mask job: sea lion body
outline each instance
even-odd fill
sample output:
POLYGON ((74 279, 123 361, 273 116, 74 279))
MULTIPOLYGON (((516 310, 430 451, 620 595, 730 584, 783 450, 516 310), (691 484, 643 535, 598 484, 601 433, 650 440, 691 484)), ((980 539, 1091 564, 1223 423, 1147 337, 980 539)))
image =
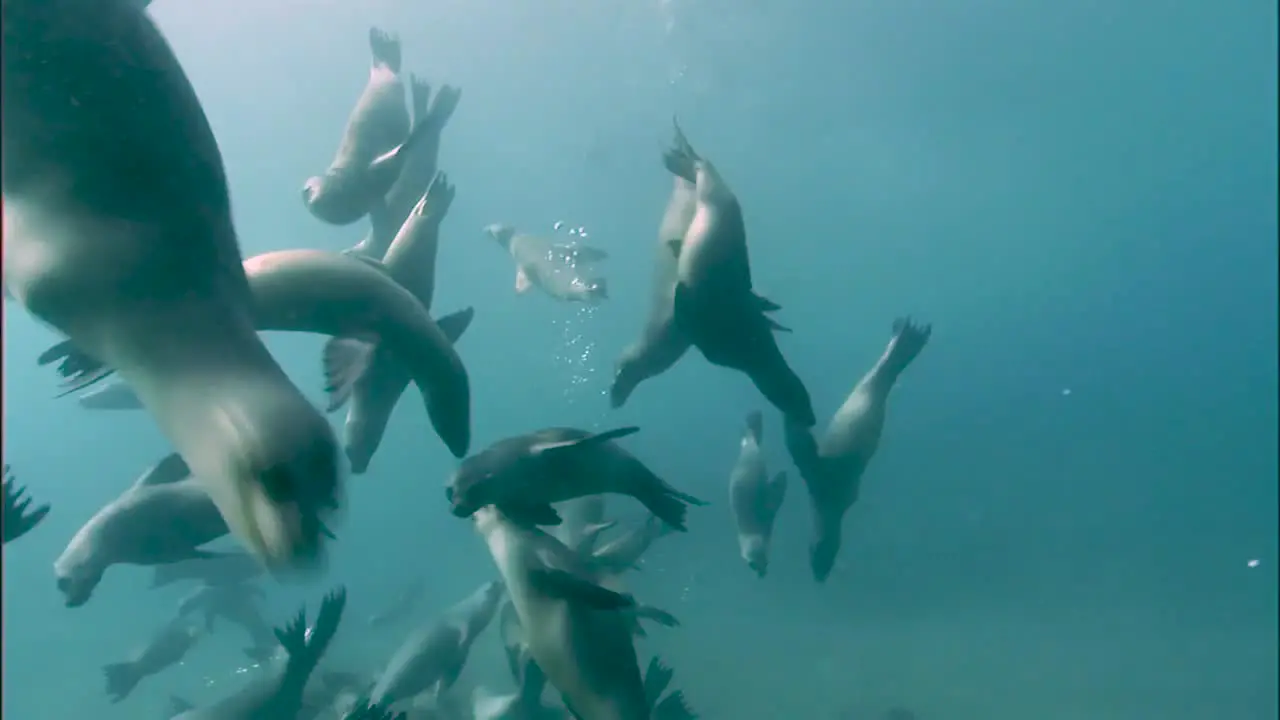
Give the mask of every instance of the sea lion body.
POLYGON ((448 690, 461 674, 473 642, 490 623, 505 592, 501 582, 488 582, 470 596, 450 609, 444 618, 413 633, 397 651, 371 692, 370 698, 373 703, 388 707, 426 691, 438 685, 439 690, 448 690))
POLYGON ((369 42, 373 60, 368 81, 349 117, 335 157, 323 175, 308 179, 303 189, 304 201, 313 215, 330 224, 347 225, 372 212, 385 212, 384 196, 399 176, 411 151, 409 140, 422 133, 415 129, 411 131, 403 81, 400 76, 401 47, 398 39, 375 27, 369 29, 369 42))
POLYGON ((178 617, 187 617, 193 613, 200 613, 203 617, 205 630, 213 630, 216 619, 221 618, 241 627, 248 634, 250 643, 245 654, 262 661, 275 651, 277 643, 272 629, 263 616, 259 601, 265 597, 260 587, 246 583, 232 585, 202 586, 191 592, 179 602, 178 617))
POLYGON ((410 75, 410 90, 414 126, 422 125, 429 129, 407 158, 398 178, 387 193, 385 200, 386 213, 375 220, 368 235, 349 251, 372 258, 382 259, 421 197, 425 194, 437 173, 441 133, 456 110, 462 91, 449 85, 442 86, 432 98, 429 85, 418 78, 410 75))
POLYGON ((570 428, 550 428, 501 440, 477 454, 463 460, 445 491, 456 517, 467 517, 483 506, 493 504, 500 506, 506 516, 519 522, 554 525, 562 521, 551 504, 589 495, 612 493, 630 495, 669 525, 683 532, 687 504, 702 505, 702 501, 676 490, 612 440, 637 432, 639 428, 629 427, 598 433, 570 428))
POLYGON ((684 356, 692 343, 674 322, 674 295, 678 274, 678 255, 672 251, 673 244, 683 241, 698 207, 696 184, 676 175, 673 189, 660 226, 651 284, 649 313, 640 339, 625 349, 616 365, 614 378, 610 391, 611 406, 615 409, 622 407, 639 384, 670 369, 684 356))
POLYGON ((141 476, 135 484, 101 509, 75 534, 54 564, 57 585, 68 607, 77 607, 87 602, 107 568, 114 564, 157 565, 212 555, 199 547, 228 533, 228 526, 200 483, 192 478, 182 457, 175 453, 167 456, 141 476))
POLYGON ((628 598, 595 585, 572 551, 543 531, 519 526, 490 505, 474 514, 475 526, 483 537, 506 585, 533 659, 576 717, 598 720, 650 720, 650 707, 626 619, 618 610, 633 604, 628 598))
MULTIPOLYGON (((433 299, 440 224, 447 213, 456 192, 441 172, 425 191, 406 219, 381 261, 382 266, 393 279, 415 297, 426 311, 430 311, 433 299)), ((410 373, 391 349, 381 346, 373 350, 369 365, 353 384, 344 431, 344 446, 354 474, 364 473, 378 448, 393 410, 411 379, 410 373)), ((468 311, 437 323, 452 346, 469 324, 473 313, 468 311)), ((351 338, 335 338, 330 345, 362 342, 351 338)), ((326 355, 334 357, 336 352, 330 351, 326 355)))
POLYGON ((810 497, 814 526, 810 550, 811 569, 816 580, 824 583, 833 568, 841 546, 843 517, 859 497, 862 475, 878 448, 885 421, 888 397, 898 378, 926 345, 931 334, 931 326, 914 324, 908 319, 899 319, 894 326, 894 334, 881 358, 861 379, 834 415, 820 439, 816 441, 810 430, 789 423, 786 428, 787 447, 804 481, 810 497))
POLYGON ((671 173, 696 184, 697 208, 682 241, 672 244, 672 252, 678 255, 676 287, 673 292, 674 321, 709 362, 746 373, 769 402, 803 426, 813 426, 815 419, 808 391, 783 356, 773 333, 784 329, 765 314, 780 307, 754 292, 746 238, 745 222, 739 201, 712 163, 696 154, 677 126, 675 144, 663 157, 671 173))
POLYGON ((485 227, 485 232, 495 239, 511 256, 516 266, 515 291, 520 294, 535 287, 552 298, 567 302, 598 304, 608 298, 607 280, 592 272, 593 265, 607 258, 607 252, 579 243, 572 244, 558 243, 544 238, 517 233, 510 225, 493 224, 485 227))
POLYGON ((289 380, 252 329, 252 300, 240 258, 221 155, 199 100, 170 47, 145 11, 127 0, 5 0, 3 12, 2 149, 0 162, 4 197, 3 272, 5 286, 28 311, 119 372, 210 493, 235 535, 275 569, 316 559, 323 549, 317 516, 332 508, 340 491, 336 441, 327 422, 289 380))
POLYGON ((143 678, 156 674, 181 661, 190 649, 196 645, 203 634, 194 626, 178 617, 163 625, 150 639, 146 645, 126 661, 109 664, 103 667, 109 697, 113 704, 125 699, 143 678))
POLYGON ((761 444, 763 436, 762 414, 757 411, 749 414, 740 446, 739 456, 730 475, 729 487, 730 503, 737 530, 741 557, 760 578, 767 574, 771 540, 774 523, 785 496, 787 481, 786 473, 780 473, 769 479, 761 444))

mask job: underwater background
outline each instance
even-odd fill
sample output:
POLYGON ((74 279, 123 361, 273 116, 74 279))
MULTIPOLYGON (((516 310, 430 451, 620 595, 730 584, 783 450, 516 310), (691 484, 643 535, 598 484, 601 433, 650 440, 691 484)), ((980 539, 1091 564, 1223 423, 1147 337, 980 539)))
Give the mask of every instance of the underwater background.
MULTIPOLYGON (((924 720, 1269 720, 1278 718, 1277 331, 1277 6, 1275 2, 923 0, 794 3, 730 0, 154 1, 152 11, 197 88, 224 152, 244 255, 288 247, 348 248, 366 227, 331 228, 309 216, 298 196, 303 179, 323 169, 367 75, 370 24, 400 34, 406 69, 465 93, 443 139, 440 163, 459 191, 442 231, 435 315, 474 305, 477 318, 458 348, 472 376, 475 449, 504 436, 550 425, 642 427, 626 445, 675 486, 714 503, 690 512, 690 533, 661 539, 629 582, 638 596, 679 616, 683 628, 654 630, 639 648, 668 660, 694 709, 709 720, 879 720, 897 706, 924 720), (738 558, 726 487, 746 412, 763 408, 771 469, 790 469, 776 416, 741 375, 714 369, 695 352, 613 412, 605 396, 615 359, 643 324, 655 235, 671 182, 660 161, 674 116, 733 186, 744 206, 757 289, 782 305, 783 349, 808 385, 822 425, 881 351, 898 315, 933 323, 934 338, 892 396, 884 444, 847 519, 841 562, 826 585, 815 584, 806 565, 810 508, 796 476, 778 524, 769 576, 758 580, 738 558), (546 236, 562 221, 608 252, 609 302, 592 309, 514 293, 511 263, 480 228, 495 221, 546 236)), ((57 377, 34 358, 58 337, 11 304, 4 305, 4 459, 35 498, 54 507, 40 527, 4 551, 3 714, 20 720, 157 718, 171 692, 205 705, 239 683, 241 634, 229 627, 196 647, 180 667, 148 680, 123 704, 107 704, 100 667, 124 658, 170 616, 185 587, 150 590, 144 568, 113 567, 87 606, 69 611, 56 591, 50 565, 78 527, 169 449, 145 413, 92 413, 53 397, 57 377)), ((349 619, 366 617, 415 576, 428 579, 427 620, 496 574, 470 524, 449 516, 442 487, 454 464, 408 392, 367 475, 348 479, 349 504, 324 578, 269 587, 271 619, 278 623, 340 581, 350 589, 349 619)), ((404 636, 345 622, 329 658, 341 664, 379 668, 404 636)), ((269 344, 299 385, 321 403, 320 337, 270 335, 269 344)), ((496 637, 481 638, 463 682, 507 686, 496 637)), ((610 498, 610 511, 643 516, 633 500, 610 498)))

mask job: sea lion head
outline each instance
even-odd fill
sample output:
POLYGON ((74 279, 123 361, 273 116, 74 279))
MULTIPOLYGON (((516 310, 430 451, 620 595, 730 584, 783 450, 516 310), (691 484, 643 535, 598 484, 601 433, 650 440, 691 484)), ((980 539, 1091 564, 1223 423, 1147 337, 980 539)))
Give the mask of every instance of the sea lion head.
POLYGON ((515 231, 513 227, 509 225, 498 223, 488 225, 483 230, 504 248, 509 250, 511 239, 514 237, 515 231))
POLYGON ((454 516, 462 518, 469 517, 485 506, 495 504, 501 499, 501 491, 506 473, 493 454, 488 452, 482 452, 462 460, 446 487, 445 494, 451 505, 451 512, 454 516))
POLYGON ((337 174, 325 174, 327 175, 310 177, 304 184, 301 191, 303 201, 311 214, 326 223, 343 226, 358 220, 363 214, 351 207, 349 187, 349 183, 343 182, 344 177, 337 174))
POLYGON ((54 563, 57 589, 63 595, 66 607, 75 608, 84 605, 90 598, 103 576, 105 568, 93 546, 90 538, 77 535, 54 563))
POLYGON ((759 535, 748 535, 740 537, 740 554, 749 567, 761 578, 766 577, 769 562, 768 545, 765 538, 759 535))

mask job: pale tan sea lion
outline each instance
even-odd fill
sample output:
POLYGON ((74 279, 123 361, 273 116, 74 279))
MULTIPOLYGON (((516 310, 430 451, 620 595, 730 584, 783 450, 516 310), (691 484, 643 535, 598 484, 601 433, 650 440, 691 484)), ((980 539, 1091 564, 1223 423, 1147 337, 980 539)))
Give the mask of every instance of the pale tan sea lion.
POLYGON ((336 441, 327 421, 289 380, 258 337, 253 325, 253 299, 241 262, 222 159, 200 102, 172 50, 147 14, 130 0, 6 0, 3 5, 3 76, 0 85, 0 134, 4 222, 2 267, 5 287, 28 311, 119 372, 205 486, 238 539, 275 569, 317 560, 323 547, 320 517, 336 507, 341 494, 336 441))
POLYGON ((664 156, 665 167, 673 174, 696 184, 697 208, 683 240, 672 243, 672 252, 678 256, 677 281, 673 296, 674 321, 710 363, 745 372, 768 401, 800 425, 811 426, 816 421, 808 391, 779 349, 773 332, 786 329, 765 314, 781 307, 754 291, 743 216, 739 200, 713 165, 695 152, 677 125, 673 145, 664 156))
POLYGON ((730 502, 737 530, 741 557, 760 578, 767 574, 773 528, 779 510, 784 500, 787 487, 787 475, 783 471, 769 478, 761 445, 763 440, 763 416, 758 410, 748 415, 744 432, 740 442, 739 455, 730 476, 729 486, 730 502))
POLYGON ((615 409, 622 407, 636 387, 643 381, 661 374, 675 365, 689 349, 691 343, 675 323, 673 302, 678 268, 678 256, 671 251, 673 244, 682 242, 697 209, 696 184, 677 175, 658 233, 658 244, 651 281, 649 313, 640 339, 625 349, 617 363, 610 391, 610 404, 615 409))
POLYGON ((608 299, 607 280, 593 272, 593 266, 609 257, 605 251, 580 243, 558 243, 544 238, 516 233, 512 226, 501 224, 490 224, 484 230, 510 254, 516 265, 515 291, 522 294, 534 287, 551 297, 562 301, 596 304, 608 299))
POLYGON ((336 155, 325 173, 308 179, 302 189, 302 199, 314 217, 333 225, 349 225, 369 214, 375 226, 386 225, 386 195, 398 178, 417 145, 430 140, 435 129, 425 120, 410 128, 403 83, 400 77, 401 49, 398 39, 376 28, 370 28, 369 41, 373 57, 369 80, 350 116, 336 155))
POLYGON ((811 570, 817 582, 824 582, 830 574, 841 546, 843 517, 858 498, 863 473, 878 448, 885 422, 888 397, 898 378, 924 348, 931 335, 931 326, 914 324, 908 317, 894 322, 893 336, 880 359, 858 382, 846 400, 833 416, 820 440, 816 440, 809 429, 790 424, 786 428, 787 447, 804 480, 810 496, 814 525, 810 551, 811 570))

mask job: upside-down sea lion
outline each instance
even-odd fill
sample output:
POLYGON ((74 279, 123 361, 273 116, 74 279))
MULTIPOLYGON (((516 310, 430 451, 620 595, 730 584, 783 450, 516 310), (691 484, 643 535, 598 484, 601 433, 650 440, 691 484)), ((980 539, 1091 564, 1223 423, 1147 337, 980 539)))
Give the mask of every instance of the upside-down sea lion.
POLYGON ((783 356, 773 332, 786 329, 766 315, 781 307, 754 291, 743 215, 738 199, 713 165, 695 152, 677 124, 673 146, 663 155, 666 168, 673 174, 696 184, 697 208, 683 239, 672 243, 671 251, 678 257, 676 285, 673 292, 673 310, 675 322, 710 363, 745 372, 768 401, 800 425, 812 426, 816 421, 807 389, 783 356))
POLYGON ((515 291, 521 294, 534 287, 557 300, 597 304, 608 298, 606 279, 592 272, 592 266, 608 257, 605 251, 587 245, 558 243, 543 238, 516 233, 512 226, 500 224, 491 224, 483 229, 510 254, 516 265, 515 291))
POLYGON ((241 261, 221 155, 201 104, 178 60, 146 12, 131 0, 5 0, 3 7, 3 62, 0 83, 0 184, 3 190, 3 280, 11 295, 38 319, 62 332, 78 346, 121 373, 167 437, 206 486, 238 539, 275 569, 320 558, 323 545, 320 517, 337 506, 341 491, 336 440, 327 421, 293 385, 258 337, 253 325, 253 300, 241 261))
POLYGON ((824 582, 830 574, 841 546, 843 517, 859 497, 862 475, 878 448, 885 421, 888 396, 900 375, 925 347, 931 335, 931 326, 914 324, 908 317, 894 322, 893 335, 880 359, 858 382, 846 400, 833 416, 820 440, 816 440, 810 429, 787 424, 786 441, 789 452, 804 481, 810 497, 814 524, 810 553, 811 570, 817 582, 824 582))
POLYGON ((598 433, 569 428, 550 428, 501 440, 463 461, 451 479, 446 491, 454 516, 468 517, 481 507, 492 504, 502 507, 504 515, 518 522, 543 525, 557 525, 562 520, 551 504, 587 495, 614 493, 629 495, 645 505, 649 511, 677 530, 684 531, 687 505, 706 505, 703 501, 681 492, 665 482, 633 455, 612 441, 639 431, 637 427, 626 427, 598 433))
POLYGON ((610 404, 615 409, 622 407, 639 384, 668 370, 680 360, 690 347, 690 342, 675 323, 673 302, 678 268, 678 257, 671 249, 674 243, 682 242, 697 209, 696 184, 676 175, 673 179, 674 185, 658 231, 658 245, 652 273, 649 311, 641 338, 624 350, 616 365, 614 379, 610 389, 610 404))
POLYGON ((404 97, 404 86, 400 77, 401 47, 398 39, 377 28, 370 28, 369 41, 373 57, 369 80, 349 118, 337 154, 323 175, 309 178, 301 191, 304 202, 313 216, 327 223, 340 226, 351 224, 369 214, 375 227, 385 226, 386 212, 385 197, 400 175, 416 145, 428 139, 433 127, 424 119, 411 129, 404 97))
POLYGON ((367 236, 349 251, 376 259, 382 259, 412 210, 431 184, 437 173, 439 152, 442 132, 456 110, 462 94, 460 89, 447 85, 442 85, 432 97, 428 83, 410 74, 410 96, 415 126, 426 124, 430 129, 423 129, 427 136, 420 140, 409 155, 399 177, 386 195, 386 214, 376 218, 367 236))
POLYGON ((782 471, 770 478, 767 473, 765 460, 761 445, 763 438, 763 416, 759 411, 754 411, 747 416, 745 431, 740 442, 739 456, 730 475, 729 486, 730 502, 737 530, 741 557, 760 578, 767 574, 774 521, 785 497, 788 476, 782 471))

